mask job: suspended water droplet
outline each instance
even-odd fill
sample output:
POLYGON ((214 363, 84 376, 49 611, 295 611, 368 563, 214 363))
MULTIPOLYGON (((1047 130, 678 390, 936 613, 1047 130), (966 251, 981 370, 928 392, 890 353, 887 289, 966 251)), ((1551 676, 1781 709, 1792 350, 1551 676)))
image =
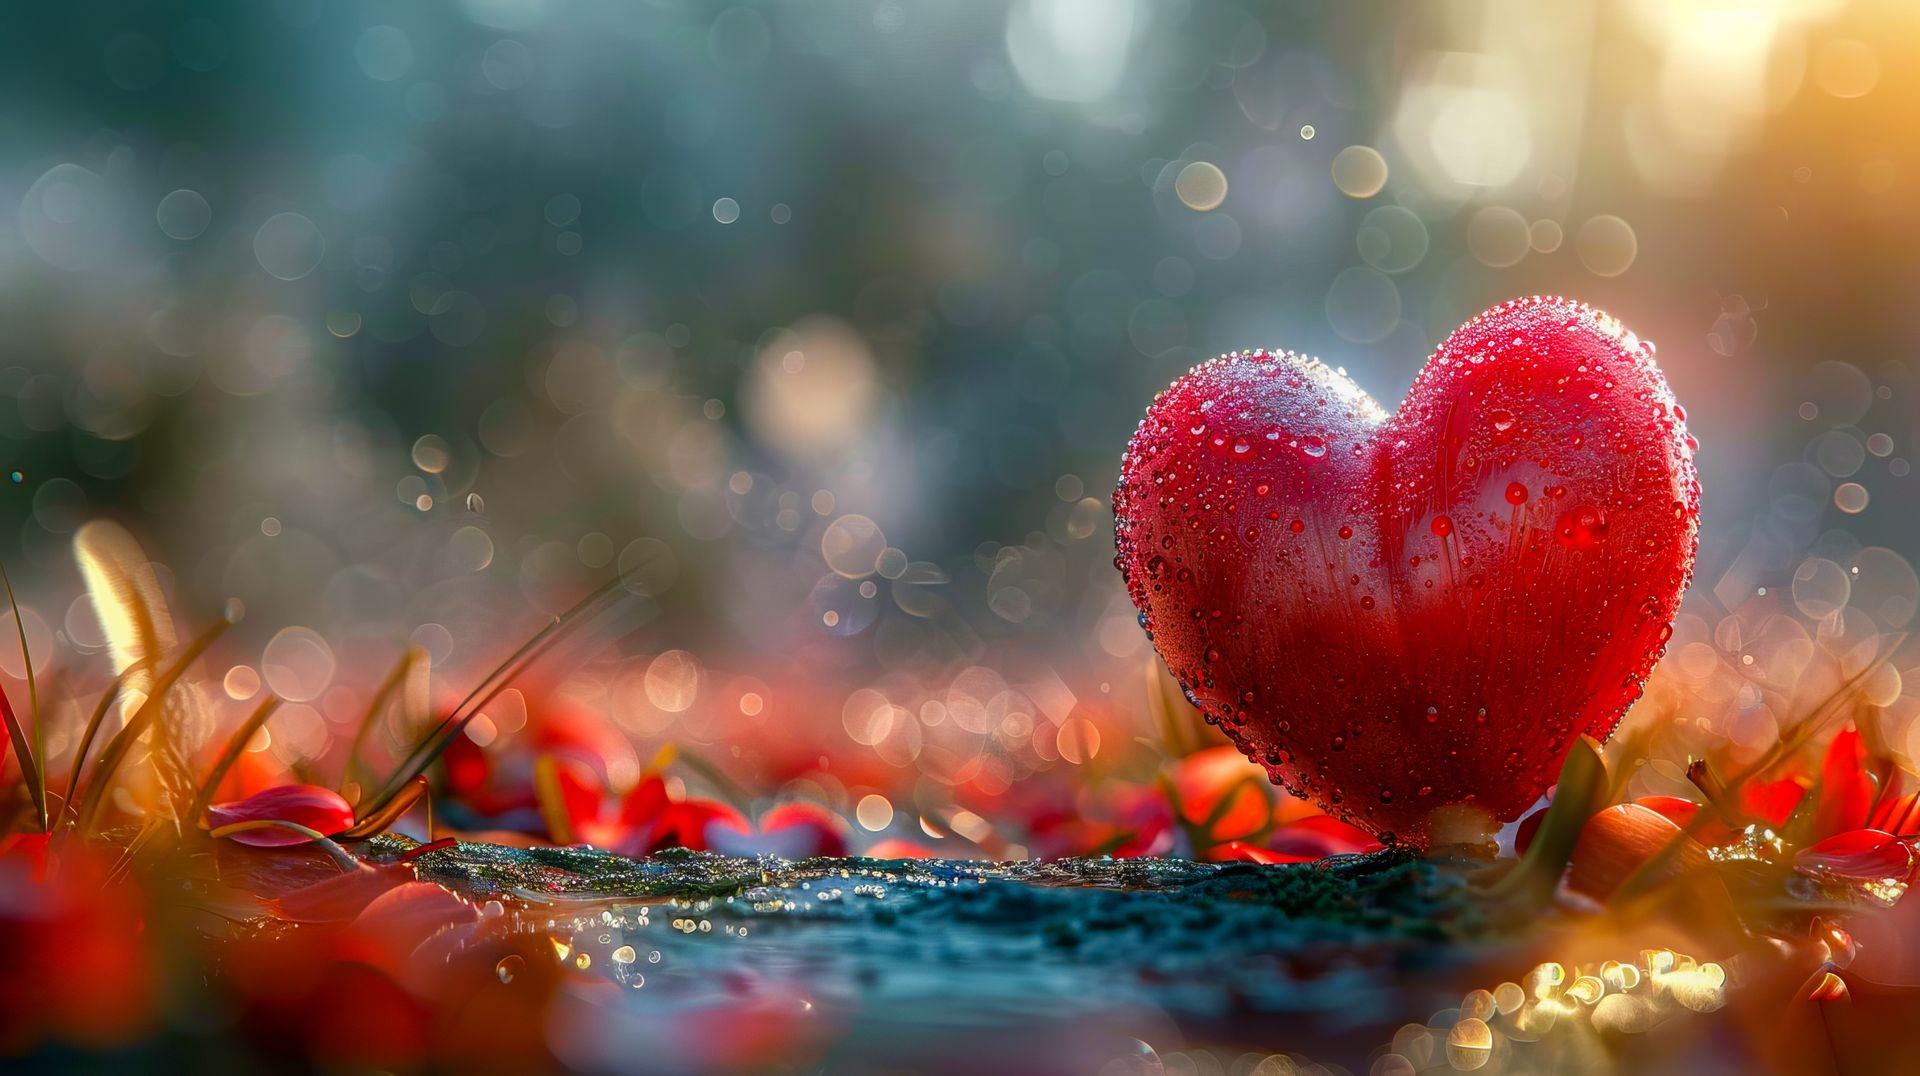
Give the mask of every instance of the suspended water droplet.
POLYGON ((468 511, 475 514, 482 514, 485 510, 485 501, 478 493, 470 492, 465 499, 465 506, 468 511))
POLYGON ((500 960, 497 964, 495 970, 498 981, 504 984, 510 983, 519 975, 524 968, 524 961, 519 955, 508 955, 500 960))

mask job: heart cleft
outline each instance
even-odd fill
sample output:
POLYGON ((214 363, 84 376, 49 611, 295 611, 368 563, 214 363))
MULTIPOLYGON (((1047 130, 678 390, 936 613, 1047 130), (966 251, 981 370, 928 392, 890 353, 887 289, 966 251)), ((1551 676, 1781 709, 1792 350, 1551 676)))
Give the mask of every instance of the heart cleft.
POLYGON ((1155 398, 1127 448, 1115 494, 1117 564, 1154 645, 1192 702, 1282 786, 1388 841, 1426 842, 1434 809, 1466 805, 1504 823, 1517 817, 1546 790, 1579 735, 1605 739, 1635 699, 1667 642, 1697 547, 1699 489, 1685 416, 1654 361, 1654 350, 1606 314, 1566 299, 1537 297, 1504 303, 1454 331, 1427 362, 1396 414, 1387 414, 1341 370, 1287 351, 1234 352, 1196 367, 1155 398))

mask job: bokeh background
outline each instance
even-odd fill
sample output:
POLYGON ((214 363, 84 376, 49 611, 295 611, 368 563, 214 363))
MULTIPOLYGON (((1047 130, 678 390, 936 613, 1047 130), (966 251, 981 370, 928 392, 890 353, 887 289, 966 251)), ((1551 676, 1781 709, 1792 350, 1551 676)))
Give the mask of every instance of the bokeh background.
MULTIPOLYGON (((1653 341, 1700 440, 1705 519, 1699 576, 1655 693, 1689 736, 1732 750, 1769 743, 1830 680, 1807 674, 1907 628, 1917 601, 1913 288, 1920 279, 1919 9, 1898 0, 1705 0, 1368 2, 467 0, 435 3, 81 1, 0 12, 0 309, 3 313, 0 534, 39 662, 82 680, 111 672, 69 548, 84 519, 117 518, 147 542, 186 625, 245 609, 216 670, 230 721, 266 689, 290 701, 257 747, 291 766, 332 751, 395 656, 416 644, 454 695, 554 614, 622 569, 632 596, 541 688, 605 716, 634 747, 611 764, 617 786, 662 742, 702 752, 758 795, 823 799, 876 833, 986 838, 992 810, 1046 779, 1152 764, 1148 651, 1113 567, 1109 492, 1126 439, 1152 393, 1199 359, 1234 347, 1287 347, 1335 361, 1390 407, 1447 330, 1502 298, 1551 291, 1595 302, 1653 341)), ((1869 684, 1880 739, 1906 753, 1914 709, 1897 661, 1869 684)), ((509 692, 471 734, 502 750, 527 728, 527 697, 509 692)))

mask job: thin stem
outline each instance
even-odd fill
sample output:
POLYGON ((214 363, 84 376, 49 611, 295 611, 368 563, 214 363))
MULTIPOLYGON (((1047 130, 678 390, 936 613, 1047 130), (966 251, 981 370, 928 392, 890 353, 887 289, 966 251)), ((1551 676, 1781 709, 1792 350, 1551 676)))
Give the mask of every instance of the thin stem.
POLYGON ((477 713, 536 660, 568 630, 582 622, 587 609, 620 591, 625 577, 616 577, 585 597, 538 632, 484 678, 405 758, 370 806, 378 811, 409 781, 423 772, 477 713))
POLYGON ((212 830, 209 836, 216 839, 227 837, 238 833, 272 827, 289 830, 306 837, 317 845, 339 865, 344 873, 351 873, 361 868, 362 863, 330 838, 307 826, 285 819, 256 819, 236 822, 212 830))
POLYGON ((219 787, 252 738, 281 704, 281 699, 269 693, 229 739, 221 755, 209 772, 194 799, 187 815, 188 824, 199 825, 219 787))
POLYGON ((341 775, 341 790, 354 781, 362 769, 360 757, 367 736, 393 695, 404 683, 409 673, 425 656, 425 651, 418 647, 408 647, 379 685, 353 738, 341 775))
POLYGON ((131 664, 115 677, 101 696, 85 727, 81 741, 71 764, 68 787, 62 810, 63 815, 77 812, 75 798, 82 771, 94 739, 111 705, 120 695, 134 673, 146 669, 150 664, 149 659, 143 658, 131 664))
POLYGON ((45 749, 45 729, 41 716, 37 682, 21 610, 3 563, 0 563, 0 583, 12 609, 29 692, 29 709, 33 724, 33 752, 27 752, 24 737, 18 735, 18 717, 9 722, 9 731, 16 733, 16 750, 20 753, 22 773, 34 800, 42 833, 51 827, 46 796, 44 765, 45 749))
POLYGON ((105 800, 106 788, 113 774, 144 729, 161 712, 165 697, 179 678, 231 625, 221 620, 189 644, 174 663, 156 680, 147 699, 105 747, 91 779, 79 816, 83 829, 91 829, 105 800))

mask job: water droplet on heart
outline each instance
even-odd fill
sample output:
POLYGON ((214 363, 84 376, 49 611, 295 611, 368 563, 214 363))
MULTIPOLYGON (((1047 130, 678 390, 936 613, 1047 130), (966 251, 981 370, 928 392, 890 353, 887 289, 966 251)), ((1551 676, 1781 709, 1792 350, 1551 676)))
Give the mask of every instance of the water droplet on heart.
POLYGON ((1204 434, 1207 428, 1206 423, 1202 422, 1193 425, 1190 429, 1190 433, 1196 437, 1204 434))
POLYGON ((1443 514, 1435 517, 1429 527, 1436 536, 1445 537, 1451 534, 1453 530, 1453 523, 1449 516, 1443 514))
POLYGON ((1505 495, 1507 500, 1510 504, 1517 505, 1525 503, 1528 499, 1528 493, 1524 485, 1518 482, 1508 484, 1505 495))
POLYGON ((1240 437, 1235 439, 1232 446, 1235 454, 1245 454, 1251 450, 1251 443, 1244 437, 1240 437))
POLYGON ((1304 522, 1299 519, 1295 519, 1290 522, 1289 527, 1290 532, 1297 534, 1301 533, 1304 529, 1304 522))
POLYGON ((1352 538, 1353 534, 1353 529, 1349 526, 1342 526, 1338 531, 1338 536, 1343 540, 1352 538))
POLYGON ((1690 452, 1697 452, 1699 445, 1698 441, 1691 433, 1684 436, 1683 441, 1690 452))
POLYGON ((1571 508, 1562 514, 1556 524, 1556 536, 1562 545, 1571 549, 1590 550, 1598 547, 1605 539, 1608 527, 1604 514, 1599 508, 1587 504, 1571 508))
POLYGON ((1316 436, 1309 436, 1301 439, 1300 448, 1303 453, 1312 458, 1323 458, 1327 453, 1327 446, 1323 439, 1316 436))
POLYGON ((1382 803, 1390 804, 1393 800, 1393 794, 1391 790, 1382 788, 1379 793, 1379 798, 1382 803))
POLYGON ((1221 653, 1217 648, 1209 647, 1205 652, 1204 657, 1209 664, 1217 661, 1221 658, 1221 653))
POLYGON ((1375 599, 1370 595, 1361 597, 1360 604, 1363 609, 1371 610, 1375 605, 1375 599))
POLYGON ((1337 736, 1333 738, 1331 745, 1333 750, 1337 752, 1344 751, 1346 744, 1345 736, 1337 736))
POLYGON ((1255 491, 1257 495, 1262 496, 1268 495, 1271 489, 1270 483, 1261 482, 1255 485, 1255 491))
POLYGON ((1433 706, 1429 706, 1426 711, 1425 717, 1427 724, 1437 724, 1439 717, 1439 713, 1437 707, 1433 706))

